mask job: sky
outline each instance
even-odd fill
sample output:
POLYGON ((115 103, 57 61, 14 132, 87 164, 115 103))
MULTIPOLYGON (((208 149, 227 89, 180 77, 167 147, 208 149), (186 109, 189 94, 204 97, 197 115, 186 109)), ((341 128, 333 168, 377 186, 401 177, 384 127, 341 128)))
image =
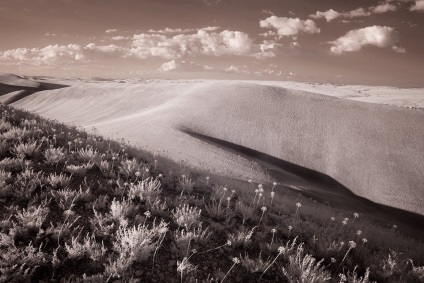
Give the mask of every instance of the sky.
POLYGON ((243 0, 0 0, 0 71, 24 75, 71 77, 136 78, 281 80, 344 84, 385 85, 404 87, 424 87, 424 0, 243 0))

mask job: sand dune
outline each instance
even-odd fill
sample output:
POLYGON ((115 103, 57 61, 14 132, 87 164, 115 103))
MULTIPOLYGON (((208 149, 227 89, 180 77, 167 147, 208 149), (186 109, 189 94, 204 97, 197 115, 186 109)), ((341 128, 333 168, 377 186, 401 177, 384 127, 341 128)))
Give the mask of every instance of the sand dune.
POLYGON ((377 104, 359 102, 261 83, 205 81, 151 81, 137 84, 101 83, 80 83, 67 88, 37 92, 11 105, 36 112, 49 118, 90 128, 95 127, 100 133, 121 138, 179 161, 183 160, 193 166, 207 168, 235 177, 262 180, 267 178, 256 163, 186 134, 184 130, 216 138, 255 150, 329 175, 358 195, 379 203, 414 212, 424 214, 424 156, 424 111, 377 104))
POLYGON ((4 73, 0 73, 0 101, 4 104, 10 104, 34 93, 39 91, 55 89, 61 88, 67 86, 65 85, 56 84, 45 82, 39 82, 31 80, 11 74, 4 73))

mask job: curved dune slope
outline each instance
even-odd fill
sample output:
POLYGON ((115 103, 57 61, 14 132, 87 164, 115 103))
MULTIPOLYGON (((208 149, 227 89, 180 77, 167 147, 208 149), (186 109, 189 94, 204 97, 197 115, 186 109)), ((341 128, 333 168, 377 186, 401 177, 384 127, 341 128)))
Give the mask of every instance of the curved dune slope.
POLYGON ((37 112, 46 117, 90 128, 95 127, 103 134, 114 135, 170 157, 176 160, 187 160, 191 165, 212 168, 235 177, 264 179, 265 175, 255 170, 255 164, 186 134, 184 130, 216 138, 246 147, 329 175, 358 195, 379 203, 418 213, 424 214, 424 142, 424 112, 390 106, 357 102, 296 90, 285 89, 280 87, 238 82, 189 82, 156 81, 142 84, 122 84, 112 83, 76 85, 68 88, 39 92, 15 102, 13 106, 37 112))
POLYGON ((38 91, 56 89, 66 87, 65 85, 53 84, 52 83, 38 82, 30 80, 11 74, 4 73, 0 73, 0 102, 7 105, 24 98, 38 91))

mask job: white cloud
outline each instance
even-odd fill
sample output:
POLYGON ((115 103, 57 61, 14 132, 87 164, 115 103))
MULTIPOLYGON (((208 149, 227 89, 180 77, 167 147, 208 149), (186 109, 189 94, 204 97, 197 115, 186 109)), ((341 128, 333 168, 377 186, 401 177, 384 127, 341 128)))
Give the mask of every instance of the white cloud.
POLYGON ((119 31, 116 29, 108 29, 104 32, 109 33, 113 33, 119 31))
POLYGON ((167 72, 171 71, 176 70, 177 67, 176 64, 175 60, 173 60, 162 64, 160 68, 159 67, 159 71, 166 72, 167 72))
POLYGON ((262 9, 262 13, 269 14, 270 15, 274 15, 274 13, 272 11, 264 9, 263 11, 262 9))
POLYGON ((399 41, 398 35, 394 28, 385 26, 372 26, 364 28, 349 31, 348 33, 334 41, 330 42, 332 45, 331 52, 335 54, 341 54, 345 52, 349 52, 358 51, 362 49, 362 47, 371 45, 383 48, 392 46, 399 41))
POLYGON ((220 27, 214 26, 207 26, 209 27, 205 27, 196 29, 193 28, 193 29, 169 28, 167 27, 164 29, 157 30, 151 29, 147 32, 151 33, 168 34, 180 34, 185 33, 196 32, 200 30, 207 31, 215 31, 219 29, 220 29, 220 27))
POLYGON ((84 59, 83 51, 80 45, 74 44, 70 44, 68 45, 50 45, 43 48, 19 48, 2 52, 0 57, 4 59, 9 59, 21 61, 31 64, 35 65, 48 64, 46 65, 53 64, 60 60, 63 61, 79 61, 84 59))
POLYGON ((126 57, 127 51, 128 50, 124 47, 118 46, 114 44, 112 44, 105 46, 99 46, 94 43, 87 44, 84 48, 85 51, 94 51, 96 55, 100 54, 104 54, 116 56, 126 57))
MULTIPOLYGON (((329 22, 338 18, 345 18, 366 17, 376 13, 384 13, 397 10, 397 7, 395 5, 388 2, 383 2, 376 6, 373 6, 366 9, 360 7, 356 9, 346 12, 340 12, 330 9, 326 11, 318 11, 314 14, 308 16, 314 19, 320 19, 325 18, 329 22)), ((420 0, 420 1, 424 1, 424 0, 420 0)))
POLYGON ((395 52, 401 53, 405 53, 407 52, 405 48, 396 46, 397 45, 393 45, 392 48, 395 52))
POLYGON ((204 55, 216 56, 225 55, 244 55, 249 54, 253 46, 253 42, 247 33, 236 31, 225 30, 219 33, 202 30, 198 30, 196 34, 180 34, 173 36, 169 36, 158 34, 142 34, 134 35, 133 40, 133 46, 130 51, 135 56, 139 58, 158 57, 173 59, 185 56, 204 55))
POLYGON ((195 29, 185 29, 177 28, 175 29, 166 27, 165 29, 157 30, 151 29, 147 32, 152 33, 170 34, 173 33, 186 33, 195 31, 195 29))
POLYGON ((382 3, 377 6, 371 8, 372 12, 377 13, 384 13, 392 11, 396 11, 398 7, 390 3, 382 3))
POLYGON ((260 21, 260 27, 265 28, 272 28, 276 29, 279 36, 292 36, 302 32, 312 34, 321 32, 320 30, 316 25, 314 21, 310 20, 301 20, 298 18, 290 18, 282 17, 272 16, 260 21))
POLYGON ((332 9, 330 9, 324 12, 318 11, 314 14, 310 15, 311 18, 317 19, 324 18, 329 22, 341 16, 342 14, 332 9))
POLYGON ((410 6, 410 11, 424 11, 424 0, 416 0, 414 5, 411 8, 410 6))
POLYGON ((117 41, 131 39, 129 37, 119 36, 114 36, 110 39, 117 41))
POLYGON ((370 16, 371 14, 371 12, 365 10, 365 9, 361 7, 354 10, 344 13, 343 14, 344 17, 350 18, 359 17, 363 17, 370 16))
POLYGON ((218 26, 209 26, 207 27, 202 28, 199 30, 210 31, 215 31, 221 28, 218 26))

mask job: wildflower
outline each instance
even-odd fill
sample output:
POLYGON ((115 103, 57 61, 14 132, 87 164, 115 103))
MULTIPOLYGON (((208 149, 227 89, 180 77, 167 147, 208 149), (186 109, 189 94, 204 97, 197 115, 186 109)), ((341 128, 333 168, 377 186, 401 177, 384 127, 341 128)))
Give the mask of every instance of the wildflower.
POLYGON ((367 243, 368 240, 365 238, 362 239, 363 244, 367 243))
POLYGON ((347 221, 345 222, 349 221, 349 218, 344 218, 344 221, 347 221))
POLYGON ((211 178, 208 176, 206 176, 206 180, 209 180, 211 178))
POLYGON ((355 248, 356 248, 356 243, 353 241, 349 241, 349 247, 340 264, 336 271, 337 272, 343 263, 347 256, 350 251, 351 250, 355 248))
POLYGON ((353 215, 354 215, 354 219, 359 218, 359 214, 355 212, 353 215))
POLYGON ((331 217, 331 219, 330 217, 331 221, 335 221, 335 217, 331 217))
POLYGON ((266 207, 262 207, 261 209, 264 213, 267 209, 266 207))
POLYGON ((289 233, 292 229, 294 228, 292 226, 288 226, 289 233))
POLYGON ((252 180, 250 179, 247 181, 250 183, 252 183, 252 180))
POLYGON ((164 175, 161 174, 159 174, 158 177, 160 178, 164 175))
POLYGON ((356 232, 357 236, 359 236, 363 233, 361 232, 363 231, 359 230, 356 232))
POLYGON ((263 189, 263 185, 262 184, 258 184, 258 188, 261 189, 263 189))
POLYGON ((392 229, 393 227, 393 230, 395 230, 397 229, 397 225, 393 225, 392 229))
POLYGON ((148 218, 152 217, 151 216, 151 213, 148 211, 147 211, 143 214, 148 218))
POLYGON ((296 207, 296 213, 295 213, 297 216, 300 207, 302 206, 300 202, 296 203, 296 205, 297 209, 296 207))
POLYGON ((331 258, 331 262, 334 263, 336 262, 336 259, 335 258, 331 258))
POLYGON ((263 272, 260 277, 261 278, 265 273, 275 262, 280 255, 285 253, 285 249, 284 246, 280 246, 278 249, 278 253, 276 257, 274 259, 267 267, 263 272))
POLYGON ((229 189, 226 187, 224 187, 223 190, 225 192, 229 189))
POLYGON ((275 193, 273 190, 271 193, 271 204, 272 206, 273 199, 275 195, 275 193))
POLYGON ((226 244, 226 245, 231 246, 232 244, 232 243, 229 239, 226 244))
POLYGON ((342 223, 343 225, 347 225, 347 221, 345 220, 343 220, 342 223))
POLYGON ((273 186, 276 186, 277 184, 277 182, 273 182, 273 186))
POLYGON ((271 231, 272 233, 276 233, 277 231, 274 227, 271 231))
POLYGON ((240 263, 240 260, 236 257, 235 257, 231 260, 233 261, 233 265, 231 267, 225 275, 221 281, 222 283, 224 280, 230 272, 234 267, 235 265, 240 263))

